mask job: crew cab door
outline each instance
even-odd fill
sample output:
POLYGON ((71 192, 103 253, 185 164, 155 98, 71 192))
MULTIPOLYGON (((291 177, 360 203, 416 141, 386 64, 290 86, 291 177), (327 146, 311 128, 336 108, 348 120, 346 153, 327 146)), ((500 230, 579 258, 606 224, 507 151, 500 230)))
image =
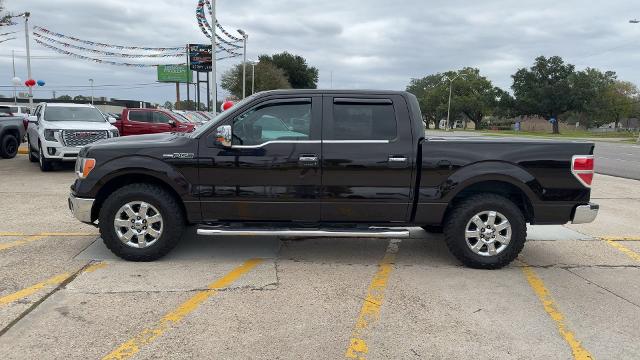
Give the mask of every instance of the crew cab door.
POLYGON ((243 107, 219 123, 207 133, 200 137, 199 154, 199 190, 203 219, 209 221, 313 221, 320 220, 320 206, 319 196, 321 181, 320 159, 321 153, 321 143, 320 138, 321 124, 322 96, 295 97, 259 98, 243 107), (232 125, 233 140, 231 148, 215 144, 215 131, 221 125, 232 125))
POLYGON ((403 222, 408 220, 412 192, 414 160, 415 151, 406 101, 399 95, 377 95, 353 97, 347 95, 325 95, 323 102, 323 120, 322 183, 322 221, 333 222, 403 222))

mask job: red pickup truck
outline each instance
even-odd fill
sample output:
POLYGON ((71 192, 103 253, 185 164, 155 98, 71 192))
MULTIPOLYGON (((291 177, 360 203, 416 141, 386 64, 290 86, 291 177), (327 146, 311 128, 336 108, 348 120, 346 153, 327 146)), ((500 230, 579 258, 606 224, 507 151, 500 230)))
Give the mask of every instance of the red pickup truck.
POLYGON ((114 126, 118 128, 120 136, 137 135, 168 132, 190 132, 194 130, 195 124, 191 123, 184 119, 170 112, 159 109, 150 109, 146 108, 134 109, 124 108, 120 119, 115 122, 114 126))

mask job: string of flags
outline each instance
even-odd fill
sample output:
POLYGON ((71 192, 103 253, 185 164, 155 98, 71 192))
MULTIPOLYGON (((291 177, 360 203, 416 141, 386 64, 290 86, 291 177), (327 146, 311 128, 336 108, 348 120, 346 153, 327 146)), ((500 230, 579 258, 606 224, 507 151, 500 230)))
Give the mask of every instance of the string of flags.
MULTIPOLYGON (((210 39, 212 35, 212 33, 215 34, 217 40, 226 45, 234 49, 239 49, 243 46, 236 43, 244 41, 243 39, 234 36, 227 31, 216 21, 216 27, 226 36, 232 40, 228 40, 217 34, 217 32, 213 31, 206 17, 204 7, 207 6, 210 14, 212 9, 210 1, 203 0, 199 0, 196 9, 196 19, 199 27, 205 36, 210 39)), ((234 50, 230 50, 229 53, 232 54, 234 50)), ((240 56, 241 55, 235 52, 236 56, 240 56)))
POLYGON ((84 47, 61 41, 57 40, 41 34, 34 32, 34 37, 47 42, 51 44, 55 44, 60 45, 65 48, 70 48, 82 51, 89 52, 106 56, 110 56, 126 58, 156 58, 179 57, 185 57, 184 52, 178 53, 164 53, 142 54, 134 54, 118 53, 106 51, 84 47))

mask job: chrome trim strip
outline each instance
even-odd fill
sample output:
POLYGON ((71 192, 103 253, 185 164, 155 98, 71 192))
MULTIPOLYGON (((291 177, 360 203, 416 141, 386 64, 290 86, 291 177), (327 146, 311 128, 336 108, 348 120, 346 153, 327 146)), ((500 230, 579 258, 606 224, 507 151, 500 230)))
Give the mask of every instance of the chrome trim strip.
POLYGON ((323 143, 330 143, 328 144, 335 143, 337 144, 342 143, 346 143, 344 144, 352 143, 356 144, 373 143, 377 144, 388 143, 391 141, 387 140, 322 140, 323 143))
POLYGON ((247 228, 198 228, 196 234, 207 236, 267 236, 290 237, 337 237, 342 238, 353 237, 376 238, 409 238, 409 229, 399 229, 395 230, 385 228, 354 231, 347 230, 297 229, 279 229, 275 228, 271 229, 247 228))
POLYGON ((318 144, 322 143, 335 144, 347 144, 351 143, 356 144, 364 144, 368 143, 375 144, 382 144, 389 143, 389 140, 272 140, 256 145, 234 145, 230 148, 243 149, 251 149, 260 148, 270 144, 318 144))
POLYGON ((269 144, 295 144, 299 143, 304 144, 320 144, 322 140, 271 140, 261 144, 255 145, 232 145, 231 149, 232 148, 245 149, 250 149, 259 148, 265 146, 269 144))
POLYGON ((590 203, 587 205, 580 205, 576 207, 572 221, 572 224, 579 224, 590 223, 594 221, 597 216, 599 209, 599 205, 594 203, 590 203))

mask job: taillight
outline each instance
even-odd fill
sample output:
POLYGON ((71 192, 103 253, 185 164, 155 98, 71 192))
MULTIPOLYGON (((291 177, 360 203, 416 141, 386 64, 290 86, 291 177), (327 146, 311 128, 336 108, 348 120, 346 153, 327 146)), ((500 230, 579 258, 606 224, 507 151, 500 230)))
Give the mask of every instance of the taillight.
POLYGON ((26 118, 23 118, 23 125, 26 131, 28 127, 28 118, 24 117, 26 118))
POLYGON ((572 157, 571 171, 574 176, 586 187, 590 187, 592 183, 594 172, 594 155, 576 155, 572 157))

